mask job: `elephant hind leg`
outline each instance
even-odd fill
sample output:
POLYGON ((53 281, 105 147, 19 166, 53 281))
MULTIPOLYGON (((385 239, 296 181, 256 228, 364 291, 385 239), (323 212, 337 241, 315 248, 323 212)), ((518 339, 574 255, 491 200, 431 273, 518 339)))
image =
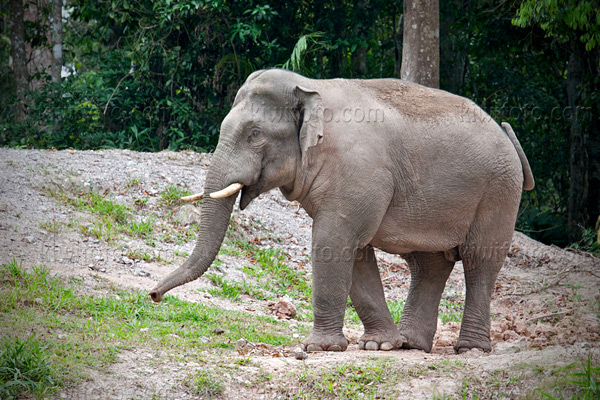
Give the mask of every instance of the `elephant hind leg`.
POLYGON ((430 352, 433 345, 433 340, 437 327, 438 309, 440 300, 447 280, 454 266, 454 261, 448 260, 443 252, 435 253, 428 253, 414 252, 405 257, 408 263, 411 274, 411 282, 401 321, 398 327, 400 334, 406 339, 403 347, 419 349, 430 352))
POLYGON ((359 341, 359 348, 367 350, 390 350, 400 348, 403 343, 402 338, 395 325, 386 302, 382 284, 373 248, 369 245, 364 248, 358 250, 353 269, 350 297, 355 308, 366 330, 359 341))
POLYGON ((457 352, 461 353, 476 348, 487 352, 491 351, 490 330, 490 302, 496 279, 510 247, 518 205, 517 201, 512 209, 497 207, 490 203, 483 210, 479 210, 475 221, 470 229, 465 245, 461 250, 466 284, 466 298, 465 305, 459 338, 454 347, 457 352))

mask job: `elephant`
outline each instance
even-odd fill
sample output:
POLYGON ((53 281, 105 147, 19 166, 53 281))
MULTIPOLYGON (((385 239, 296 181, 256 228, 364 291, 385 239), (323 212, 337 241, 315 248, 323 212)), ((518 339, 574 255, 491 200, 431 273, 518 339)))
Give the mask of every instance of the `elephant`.
MULTIPOLYGON (((458 353, 474 349, 490 352, 490 302, 496 279, 510 247, 522 191, 534 189, 534 181, 529 163, 509 123, 502 123, 503 129, 472 101, 448 92, 397 79, 311 79, 287 70, 269 69, 253 72, 238 91, 231 109, 221 124, 220 135, 206 179, 204 198, 197 242, 190 258, 156 285, 148 294, 158 303, 168 290, 199 278, 213 262, 221 246, 238 193, 242 210, 261 193, 277 187, 289 201, 297 200, 313 220, 311 249, 314 319, 312 332, 300 344, 305 351, 345 351, 349 344, 343 332, 344 315, 349 295, 365 329, 357 347, 367 350, 419 349, 430 353, 437 327, 438 307, 447 280, 456 262, 462 259, 466 289, 465 305, 459 337, 453 348, 458 353), (402 256, 408 262, 411 280, 402 318, 396 327, 388 308, 374 252, 375 248, 402 256)), ((200 199, 204 195, 193 195, 186 200, 200 199)))

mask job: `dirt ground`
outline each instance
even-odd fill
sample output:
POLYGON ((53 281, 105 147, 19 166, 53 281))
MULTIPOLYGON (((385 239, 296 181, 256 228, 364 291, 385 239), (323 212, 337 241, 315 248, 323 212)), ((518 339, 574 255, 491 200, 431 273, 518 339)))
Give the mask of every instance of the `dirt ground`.
MULTIPOLYGON (((252 352, 252 363, 227 376, 223 399, 278 399, 302 397, 303 389, 297 377, 303 374, 321 372, 348 363, 357 364, 380 361, 407 375, 394 386, 395 398, 517 398, 534 396, 532 390, 552 380, 552 372, 572 362, 586 359, 590 354, 596 365, 600 356, 600 260, 585 253, 543 245, 516 231, 510 253, 498 278, 491 305, 493 352, 489 354, 473 351, 458 356, 452 349, 460 327, 457 321, 439 322, 433 350, 430 354, 418 351, 370 352, 358 350, 356 342, 362 331, 353 327, 345 331, 352 343, 347 352, 312 354, 305 360, 297 360, 293 356, 275 357, 270 352, 252 352), (260 373, 272 376, 267 382, 255 383, 260 373), (465 380, 478 383, 465 392, 465 380)), ((183 185, 194 191, 201 191, 211 156, 189 152, 137 153, 125 150, 95 151, 49 151, 0 149, 0 263, 17 258, 26 268, 43 263, 55 274, 78 278, 94 292, 97 278, 122 287, 148 290, 186 258, 180 254, 191 253, 194 241, 178 244, 156 242, 153 248, 140 239, 122 238, 111 244, 83 234, 78 228, 68 228, 70 221, 90 222, 95 216, 69 206, 49 195, 49 191, 77 187, 104 194, 114 201, 132 206, 140 199, 146 202, 141 216, 158 212, 159 193, 171 185, 183 185), (152 254, 155 261, 146 261, 126 256, 136 251, 152 254), (61 224, 62 230, 50 231, 48 222, 61 224)), ((189 371, 207 367, 194 359, 174 358, 160 352, 141 348, 119 353, 118 362, 105 371, 90 371, 88 381, 57 394, 56 398, 198 398, 180 384, 189 371)), ((288 265, 309 270, 311 220, 295 202, 289 202, 276 190, 262 195, 244 211, 234 210, 234 217, 247 239, 262 246, 279 248, 289 255, 288 265)), ((188 301, 259 314, 269 314, 267 305, 253 298, 235 302, 204 294, 197 289, 213 285, 205 277, 172 291, 173 295, 188 301)), ((406 299, 410 275, 401 257, 378 252, 380 270, 388 299, 406 299)), ((448 281, 444 300, 463 299, 465 290, 460 261, 448 281)), ((224 273, 235 280, 245 259, 232 256, 220 256, 224 273)), ((240 355, 232 351, 206 355, 210 359, 231 360, 240 355)), ((194 222, 195 211, 187 205, 174 210, 194 222)), ((375 398, 394 398, 381 391, 375 398)))

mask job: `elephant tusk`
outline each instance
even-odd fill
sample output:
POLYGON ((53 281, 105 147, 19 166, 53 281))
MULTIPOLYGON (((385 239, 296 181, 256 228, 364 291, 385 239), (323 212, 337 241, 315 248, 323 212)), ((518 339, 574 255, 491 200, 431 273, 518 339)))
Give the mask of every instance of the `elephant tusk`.
POLYGON ((204 196, 204 194, 202 193, 198 193, 189 196, 181 197, 181 200, 184 201, 193 201, 202 200, 204 196))
POLYGON ((211 193, 210 196, 211 198, 216 199, 225 198, 230 196, 238 192, 242 189, 243 185, 243 184, 238 183, 234 183, 219 191, 211 193))

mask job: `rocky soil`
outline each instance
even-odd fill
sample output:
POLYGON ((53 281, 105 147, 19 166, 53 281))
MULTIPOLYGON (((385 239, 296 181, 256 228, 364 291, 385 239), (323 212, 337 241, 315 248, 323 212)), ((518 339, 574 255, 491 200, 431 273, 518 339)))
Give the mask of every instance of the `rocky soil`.
MULTIPOLYGON (((253 352, 254 367, 244 368, 241 376, 228 376, 224 398, 291 398, 287 378, 309 370, 390 357, 408 370, 448 361, 465 368, 445 370, 435 368, 401 381, 396 389, 407 398, 462 397, 464 378, 476 378, 482 382, 477 393, 468 393, 470 398, 519 398, 551 378, 548 373, 539 373, 538 366, 557 367, 592 356, 597 364, 600 354, 598 342, 600 337, 600 261, 588 254, 541 244, 518 232, 514 235, 512 248, 498 279, 492 301, 492 336, 494 349, 490 355, 474 351, 457 356, 451 348, 458 335, 459 321, 439 321, 434 349, 430 355, 419 351, 367 352, 358 350, 356 342, 362 331, 355 326, 345 331, 352 344, 345 353, 312 354, 305 360, 296 360, 291 352, 275 358, 270 352, 253 352), (257 367, 276 378, 260 385, 250 384, 257 367), (498 371, 507 371, 496 388, 492 383, 498 371)), ((27 268, 41 264, 48 266, 53 273, 81 279, 91 292, 97 290, 96 279, 127 288, 149 290, 165 275, 184 261, 193 248, 194 240, 146 240, 120 235, 110 242, 87 233, 97 216, 61 201, 55 194, 75 190, 99 193, 115 202, 135 209, 138 221, 152 223, 165 238, 178 232, 184 235, 198 222, 200 210, 192 205, 174 205, 166 215, 161 193, 171 186, 201 192, 211 155, 184 152, 138 153, 125 150, 95 151, 51 151, 0 149, 0 263, 16 258, 27 268)), ((190 369, 200 368, 196 362, 154 362, 161 355, 141 348, 120 353, 109 371, 90 371, 90 380, 63 393, 61 397, 119 398, 195 398, 179 383, 190 369)), ((288 201, 276 190, 262 195, 244 211, 234 210, 233 220, 243 238, 263 248, 278 248, 288 254, 288 265, 310 271, 311 220, 297 203, 288 201)), ((212 287, 212 283, 204 277, 170 292, 185 300, 258 314, 273 314, 274 305, 246 296, 236 303, 196 290, 212 287)), ((404 261, 398 256, 378 252, 380 270, 388 299, 406 299, 410 277, 404 261)), ((443 296, 446 301, 461 304, 465 291, 461 264, 457 263, 443 296)), ((239 269, 248 260, 231 255, 220 255, 220 272, 230 280, 242 280, 243 272, 239 269)))

